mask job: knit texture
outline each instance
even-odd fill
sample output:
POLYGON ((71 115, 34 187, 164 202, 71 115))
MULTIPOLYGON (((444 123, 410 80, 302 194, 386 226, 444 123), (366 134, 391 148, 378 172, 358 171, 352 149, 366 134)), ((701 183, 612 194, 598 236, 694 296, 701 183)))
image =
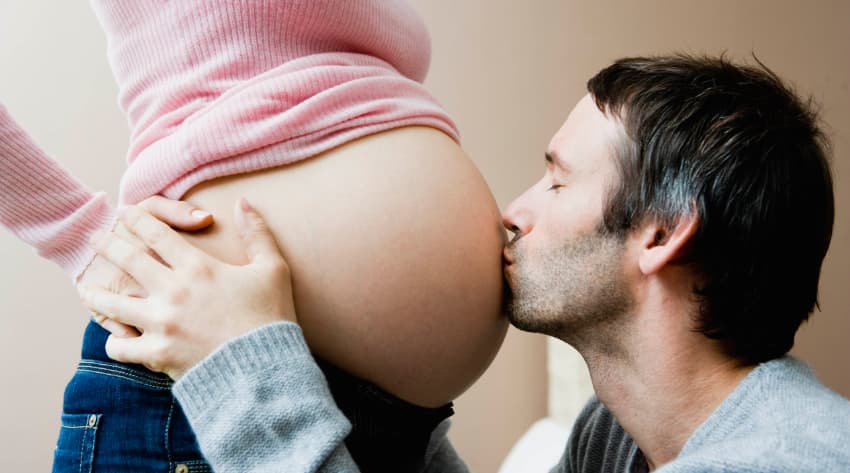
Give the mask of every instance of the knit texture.
POLYGON ((95 229, 110 228, 115 217, 104 193, 93 193, 56 162, 44 153, 33 141, 12 119, 4 107, 0 104, 0 223, 11 231, 18 238, 34 247, 40 255, 55 262, 75 279, 96 254, 88 244, 88 238, 95 229))
MULTIPOLYGON (((298 325, 286 321, 265 326, 228 342, 184 375, 173 387, 173 392, 186 413, 206 458, 217 473, 242 472, 262 473, 284 471, 294 473, 321 472, 359 472, 343 442, 350 431, 350 423, 336 406, 324 377, 311 355, 298 325)), ((425 473, 468 472, 466 466, 459 458, 446 437, 450 423, 446 420, 433 432, 425 458, 425 473)))
MULTIPOLYGON (((176 200, 198 183, 215 178, 285 165, 314 156, 361 137, 399 127, 416 125, 436 128, 458 141, 456 126, 422 84, 430 61, 430 42, 426 27, 404 0, 133 0, 93 0, 94 10, 106 34, 109 61, 119 87, 119 104, 127 115, 130 131, 129 166, 121 181, 119 204, 134 204, 157 193, 176 200)), ((20 172, 3 177, 0 193, 0 222, 76 277, 94 254, 84 246, 88 235, 114 218, 102 195, 92 194, 32 143, 5 112, 0 116, 0 139, 13 139, 0 147, 0 170, 16 169, 20 172), (50 210, 40 210, 49 199, 50 210)))
MULTIPOLYGON (((217 472, 351 472, 358 471, 343 444, 351 426, 335 405, 324 378, 309 353, 299 326, 286 322, 265 326, 225 344, 175 383, 174 391, 199 439, 202 450, 217 472)), ((694 433, 675 460, 656 470, 660 473, 695 473, 850 472, 850 402, 822 385, 807 366, 795 358, 787 357, 761 364, 749 374, 694 433)), ((639 449, 606 407, 593 397, 577 421, 563 457, 552 472, 644 472, 647 466, 639 449)), ((447 422, 432 435, 425 471, 448 473, 468 471, 446 438, 447 422)))
MULTIPOLYGON (((790 356, 759 365, 747 376, 688 440, 676 459, 655 471, 659 473, 685 473, 708 472, 718 473, 827 472, 850 472, 850 402, 822 385, 804 363, 790 356)), ((576 423, 562 461, 552 472, 644 472, 647 464, 636 445, 605 406, 594 397, 585 408, 576 423)))

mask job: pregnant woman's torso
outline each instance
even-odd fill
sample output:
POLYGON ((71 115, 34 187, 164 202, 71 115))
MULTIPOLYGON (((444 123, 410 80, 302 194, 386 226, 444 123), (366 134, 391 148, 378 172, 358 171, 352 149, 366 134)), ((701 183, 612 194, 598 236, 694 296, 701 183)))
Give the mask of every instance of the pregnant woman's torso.
POLYGON ((234 265, 246 261, 233 222, 234 200, 243 195, 265 216, 291 267, 298 318, 312 351, 318 356, 413 403, 428 406, 441 405, 463 392, 488 366, 502 342, 508 323, 501 314, 502 291, 501 252, 504 240, 498 209, 483 178, 459 146, 440 131, 424 127, 408 127, 371 135, 296 164, 211 180, 194 187, 182 198, 215 214, 216 223, 208 232, 183 234, 191 243, 234 265))

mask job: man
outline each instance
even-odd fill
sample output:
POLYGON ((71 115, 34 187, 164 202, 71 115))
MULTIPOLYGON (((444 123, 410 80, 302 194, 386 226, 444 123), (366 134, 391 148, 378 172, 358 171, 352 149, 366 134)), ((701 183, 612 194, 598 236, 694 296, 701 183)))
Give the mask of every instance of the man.
POLYGON ((582 412, 559 470, 566 471, 645 471, 666 465, 669 471, 845 471, 850 464, 839 438, 850 439, 850 409, 847 402, 823 388, 800 362, 782 356, 791 348, 797 328, 815 307, 820 266, 829 245, 833 219, 832 185, 820 133, 812 115, 768 70, 735 67, 721 60, 664 58, 620 61, 589 80, 589 92, 551 144, 546 177, 508 208, 504 223, 518 235, 506 250, 506 275, 515 295, 509 313, 513 324, 522 329, 550 334, 572 344, 587 362, 597 397, 582 412))
MULTIPOLYGON (((834 208, 826 145, 813 113, 768 69, 732 65, 724 59, 679 57, 621 59, 589 80, 588 91, 548 146, 545 177, 510 205, 504 216, 505 226, 516 235, 505 250, 505 276, 511 290, 508 317, 520 329, 550 334, 574 346, 587 362, 596 393, 578 420, 556 472, 631 471, 699 472, 850 471, 850 403, 820 384, 802 362, 786 356, 799 325, 815 307, 820 267, 831 238, 834 208)), ((342 443, 349 425, 335 407, 295 323, 285 262, 259 216, 243 201, 238 211, 252 263, 244 267, 227 266, 195 250, 146 213, 132 207, 121 217, 126 227, 159 254, 171 269, 111 233, 97 243, 98 252, 125 269, 149 291, 146 300, 122 297, 94 288, 82 288, 83 301, 92 309, 143 329, 141 338, 109 339, 109 355, 124 362, 142 362, 180 379, 174 388, 215 471, 356 471, 342 443)), ((432 438, 427 471, 465 471, 440 429, 432 438)))

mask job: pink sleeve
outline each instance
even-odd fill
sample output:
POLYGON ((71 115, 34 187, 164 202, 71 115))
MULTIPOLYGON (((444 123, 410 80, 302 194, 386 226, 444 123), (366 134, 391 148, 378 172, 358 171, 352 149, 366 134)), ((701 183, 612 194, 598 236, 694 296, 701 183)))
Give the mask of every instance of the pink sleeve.
POLYGON ((0 104, 0 223, 23 241, 34 247, 40 255, 55 262, 67 272, 75 281, 93 258, 95 253, 88 244, 88 238, 95 230, 112 228, 115 218, 104 192, 93 193, 41 150, 10 116, 4 107, 0 104))

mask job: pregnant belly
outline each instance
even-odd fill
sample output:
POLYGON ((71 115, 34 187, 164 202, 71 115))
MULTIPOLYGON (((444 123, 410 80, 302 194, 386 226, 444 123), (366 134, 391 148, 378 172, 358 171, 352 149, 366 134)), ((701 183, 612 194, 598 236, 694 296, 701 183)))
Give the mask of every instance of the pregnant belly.
POLYGON ((480 376, 495 356, 508 325, 501 313, 502 291, 501 252, 505 237, 496 203, 479 172, 456 143, 434 128, 409 127, 373 135, 296 164, 204 182, 189 191, 183 199, 215 214, 216 224, 204 233, 183 234, 191 243, 232 264, 244 263, 245 257, 232 221, 235 199, 244 195, 266 218, 291 268, 297 315, 311 349, 318 356, 410 402, 434 407, 455 398, 480 376))

